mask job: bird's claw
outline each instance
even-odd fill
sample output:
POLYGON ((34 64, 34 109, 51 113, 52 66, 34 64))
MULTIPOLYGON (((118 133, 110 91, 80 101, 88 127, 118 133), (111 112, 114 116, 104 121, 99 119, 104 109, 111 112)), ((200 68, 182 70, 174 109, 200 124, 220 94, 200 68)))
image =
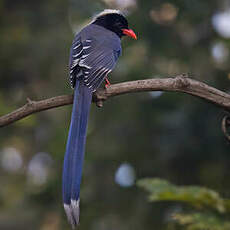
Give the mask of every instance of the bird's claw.
POLYGON ((106 81, 105 88, 108 88, 111 84, 108 79, 109 78, 105 78, 105 83, 106 81))

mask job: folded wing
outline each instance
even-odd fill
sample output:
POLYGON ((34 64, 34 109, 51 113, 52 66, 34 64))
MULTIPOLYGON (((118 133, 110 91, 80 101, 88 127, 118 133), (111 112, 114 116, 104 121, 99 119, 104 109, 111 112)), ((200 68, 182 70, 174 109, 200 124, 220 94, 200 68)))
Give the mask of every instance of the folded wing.
POLYGON ((95 38, 90 37, 82 41, 81 35, 75 38, 71 51, 70 64, 70 82, 72 87, 74 88, 76 80, 83 79, 85 84, 89 88, 94 91, 98 88, 104 79, 114 68, 118 58, 120 55, 121 50, 117 50, 117 44, 113 45, 113 42, 109 43, 109 46, 107 41, 100 41, 93 39, 95 38))

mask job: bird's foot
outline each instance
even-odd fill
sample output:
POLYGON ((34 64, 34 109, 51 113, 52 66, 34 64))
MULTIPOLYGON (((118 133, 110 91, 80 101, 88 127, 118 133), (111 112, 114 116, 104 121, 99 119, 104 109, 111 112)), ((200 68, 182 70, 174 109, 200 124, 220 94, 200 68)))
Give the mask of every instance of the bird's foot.
POLYGON ((108 79, 109 78, 105 78, 105 83, 106 81, 105 88, 108 88, 111 84, 108 79))

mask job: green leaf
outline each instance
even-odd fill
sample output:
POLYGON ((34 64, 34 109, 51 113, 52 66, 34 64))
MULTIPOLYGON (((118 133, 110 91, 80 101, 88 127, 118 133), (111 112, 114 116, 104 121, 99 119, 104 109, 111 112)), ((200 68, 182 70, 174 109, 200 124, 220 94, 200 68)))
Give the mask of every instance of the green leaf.
POLYGON ((215 213, 209 212, 192 212, 188 213, 179 213, 173 214, 172 218, 176 221, 181 225, 185 227, 186 227, 187 230, 228 230, 230 229, 230 222, 223 217, 213 214, 215 213))
POLYGON ((186 212, 183 208, 180 212, 174 212, 171 217, 176 222, 174 223, 183 226, 183 229, 190 230, 230 230, 230 222, 227 214, 229 214, 230 210, 230 200, 222 198, 217 192, 210 189, 204 187, 194 186, 178 186, 174 185, 167 181, 157 178, 152 179, 148 178, 146 179, 142 179, 137 182, 137 185, 145 189, 150 193, 149 198, 150 201, 170 201, 181 202, 185 203, 190 206, 190 210, 186 208, 186 212))
POLYGON ((176 201, 185 202, 190 205, 198 209, 209 208, 213 209, 221 213, 225 213, 225 212, 230 210, 229 207, 229 200, 226 200, 220 197, 218 193, 210 189, 204 187, 194 186, 178 186, 174 185, 167 181, 158 178, 150 179, 142 179, 137 182, 138 186, 142 187, 150 193, 149 197, 150 201, 176 201))

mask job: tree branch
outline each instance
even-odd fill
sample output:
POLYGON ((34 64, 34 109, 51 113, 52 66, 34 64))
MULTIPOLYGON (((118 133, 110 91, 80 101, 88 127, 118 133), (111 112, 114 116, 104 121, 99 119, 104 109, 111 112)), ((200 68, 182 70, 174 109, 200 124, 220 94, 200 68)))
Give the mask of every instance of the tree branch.
MULTIPOLYGON (((175 77, 169 78, 164 78, 160 79, 158 78, 125 82, 112 85, 106 89, 99 89, 95 92, 93 96, 93 100, 98 107, 102 107, 105 100, 111 97, 123 94, 130 93, 148 91, 168 91, 181 92, 185 93, 201 98, 218 106, 229 112, 230 112, 230 95, 224 92, 219 90, 199 81, 189 78, 188 74, 183 74, 175 77)), ((0 117, 0 127, 6 126, 31 114, 45 110, 66 105, 72 104, 73 100, 73 95, 63 95, 39 101, 33 101, 28 98, 26 104, 20 108, 10 113, 0 117)))

